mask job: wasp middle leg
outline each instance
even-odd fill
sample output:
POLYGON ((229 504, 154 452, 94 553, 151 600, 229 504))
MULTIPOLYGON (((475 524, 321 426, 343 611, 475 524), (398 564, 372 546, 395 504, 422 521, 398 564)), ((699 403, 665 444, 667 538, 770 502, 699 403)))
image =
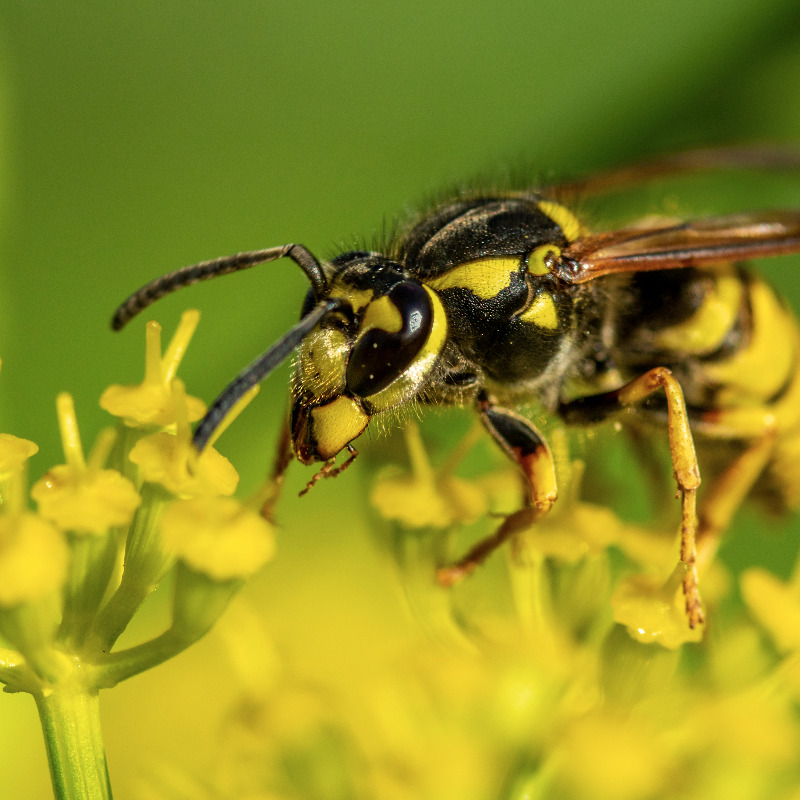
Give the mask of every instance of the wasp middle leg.
POLYGON ((553 457, 545 439, 529 421, 509 410, 495 406, 485 399, 478 402, 478 410, 482 422, 492 437, 508 457, 519 467, 525 488, 525 500, 523 508, 507 516, 495 533, 479 542, 464 556, 455 563, 437 570, 437 579, 440 585, 447 587, 451 586, 470 574, 495 550, 513 535, 527 528, 547 513, 557 498, 555 467, 553 457))

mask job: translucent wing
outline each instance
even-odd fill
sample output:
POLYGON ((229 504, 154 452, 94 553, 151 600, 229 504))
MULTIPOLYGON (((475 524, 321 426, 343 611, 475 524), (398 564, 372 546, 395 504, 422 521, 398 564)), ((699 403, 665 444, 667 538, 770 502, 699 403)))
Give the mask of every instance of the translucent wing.
POLYGON ((573 284, 586 282, 605 275, 701 266, 800 252, 800 210, 782 210, 725 215, 680 223, 667 222, 662 226, 635 227, 585 236, 566 248, 553 272, 565 282, 573 284))
POLYGON ((788 172, 800 170, 800 152, 794 147, 761 144, 697 149, 653 157, 622 167, 615 167, 573 180, 560 182, 542 190, 543 194, 565 203, 571 199, 610 194, 628 189, 639 184, 684 174, 740 170, 788 172))

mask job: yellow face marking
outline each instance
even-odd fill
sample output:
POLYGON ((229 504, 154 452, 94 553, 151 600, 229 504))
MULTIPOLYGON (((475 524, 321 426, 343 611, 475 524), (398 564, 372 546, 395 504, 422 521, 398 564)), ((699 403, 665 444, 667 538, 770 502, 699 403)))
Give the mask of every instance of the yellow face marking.
POLYGON ((569 242, 577 240, 582 235, 582 227, 579 221, 570 211, 560 204, 550 201, 541 201, 538 205, 539 210, 541 211, 558 225, 569 242))
POLYGON ((313 437, 317 444, 317 450, 320 460, 326 460, 333 457, 364 431, 369 421, 369 417, 353 399, 341 396, 331 402, 311 409, 310 414, 310 422, 313 437))
POLYGON ((528 273, 539 276, 551 273, 551 268, 549 263, 550 259, 557 260, 561 254, 561 249, 557 246, 553 244, 546 244, 540 246, 531 252, 528 257, 528 273))
POLYGON ((403 326, 402 316, 396 306, 391 301, 388 296, 383 296, 369 303, 366 310, 361 328, 362 334, 368 330, 378 328, 386 331, 390 333, 397 333, 401 331, 403 326))
POLYGON ((519 317, 523 322, 535 325, 538 327, 554 330, 558 329, 558 317, 557 310, 553 296, 548 291, 540 291, 535 297, 529 308, 519 317))
POLYGON ((371 289, 363 290, 356 290, 346 284, 335 283, 330 288, 329 295, 331 298, 342 299, 349 301, 352 307, 353 311, 358 312, 363 308, 372 300, 373 292, 371 289))
POLYGON ((396 407, 414 395, 430 371, 443 348, 447 337, 447 322, 445 310, 437 294, 428 287, 424 286, 433 306, 433 324, 428 338, 416 359, 403 373, 383 390, 367 398, 370 407, 375 413, 396 407))
POLYGON ((434 291, 441 291, 450 288, 461 288, 469 290, 480 299, 488 300, 493 298, 510 285, 511 274, 520 271, 520 260, 516 258, 485 258, 460 264, 446 272, 442 275, 426 281, 427 286, 431 287, 434 291))
POLYGON ((338 330, 317 328, 309 334, 299 347, 297 360, 295 381, 305 394, 310 393, 316 398, 330 397, 345 390, 345 374, 349 348, 344 333, 338 330))

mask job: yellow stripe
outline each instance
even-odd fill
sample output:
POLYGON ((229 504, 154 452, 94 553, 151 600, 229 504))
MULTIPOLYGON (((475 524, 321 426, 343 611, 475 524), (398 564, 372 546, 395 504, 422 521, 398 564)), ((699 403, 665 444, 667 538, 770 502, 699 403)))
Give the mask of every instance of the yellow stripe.
POLYGON ((391 333, 397 333, 401 331, 403 326, 402 316, 396 305, 392 302, 388 296, 381 296, 368 304, 361 327, 360 336, 370 329, 378 328, 391 333))
POLYGON ((441 291, 451 288, 462 288, 468 290, 481 299, 492 299, 510 285, 511 275, 519 271, 520 267, 520 258, 502 258, 498 257, 482 259, 463 263, 449 270, 442 275, 432 279, 426 280, 426 285, 435 291, 441 291))
POLYGON ((354 399, 343 396, 339 396, 329 403, 312 408, 310 412, 312 432, 317 445, 317 453, 319 460, 326 460, 333 457, 346 447, 348 443, 360 435, 364 430, 369 422, 369 417, 354 399))
POLYGON ((751 339, 745 347, 723 362, 703 364, 703 377, 724 387, 718 395, 720 407, 746 405, 767 400, 781 389, 795 370, 796 347, 790 345, 796 341, 796 324, 767 285, 759 280, 750 286, 750 296, 753 322, 751 339))
POLYGON ((539 209, 559 226, 567 240, 570 242, 577 240, 582 234, 582 226, 576 217, 565 207, 557 203, 550 201, 541 201, 538 205, 539 209))
POLYGON ((552 270, 549 262, 557 260, 561 255, 561 249, 557 246, 553 244, 546 244, 538 247, 529 254, 528 259, 528 266, 527 270, 530 274, 538 276, 549 274, 552 270))
POLYGON ((445 310, 438 295, 425 285, 433 306, 433 323, 428 339, 413 363, 394 381, 381 391, 367 398, 371 411, 375 413, 395 407, 412 397, 423 383, 444 347, 447 337, 447 322, 445 310))
POLYGON ((657 347, 666 350, 680 351, 690 355, 714 352, 721 345, 736 320, 741 306, 743 290, 741 279, 732 272, 717 276, 712 289, 707 294, 698 310, 688 319, 656 334, 654 340, 657 347))
POLYGON ((346 284, 334 283, 329 291, 328 296, 332 298, 348 300, 354 312, 359 311, 367 305, 372 300, 373 294, 373 289, 361 290, 357 290, 346 284))

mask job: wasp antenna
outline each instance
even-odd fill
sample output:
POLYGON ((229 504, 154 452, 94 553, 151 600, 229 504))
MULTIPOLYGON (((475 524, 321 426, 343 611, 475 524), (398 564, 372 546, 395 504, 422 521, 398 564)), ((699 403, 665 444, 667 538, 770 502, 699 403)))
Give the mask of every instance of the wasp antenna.
POLYGON ((183 267, 153 280, 129 296, 117 309, 112 318, 112 328, 119 331, 136 315, 162 297, 177 290, 203 280, 250 268, 258 264, 269 262, 288 257, 300 267, 311 283, 315 297, 319 299, 324 296, 327 290, 327 280, 320 264, 316 258, 305 246, 298 244, 289 244, 282 246, 260 250, 245 252, 183 267))
POLYGON ((233 380, 213 402, 195 431, 193 442, 198 452, 202 452, 211 437, 226 415, 244 394, 254 386, 262 381, 291 354, 294 349, 324 317, 346 305, 345 301, 337 299, 328 299, 320 302, 279 340, 271 347, 248 366, 233 380))

